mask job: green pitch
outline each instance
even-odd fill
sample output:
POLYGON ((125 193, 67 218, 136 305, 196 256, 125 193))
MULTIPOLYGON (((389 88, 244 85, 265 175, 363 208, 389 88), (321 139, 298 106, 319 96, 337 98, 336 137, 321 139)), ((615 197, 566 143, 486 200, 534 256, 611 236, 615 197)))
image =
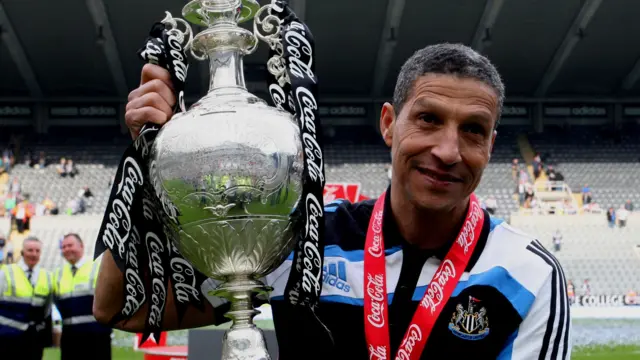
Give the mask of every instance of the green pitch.
MULTIPOLYGON (((575 348, 571 359, 576 360, 629 360, 640 359, 640 346, 634 346, 624 345, 622 346, 604 346, 575 348)), ((143 354, 135 351, 128 347, 114 347, 112 351, 112 360, 143 360, 143 354)), ((60 354, 58 349, 47 349, 42 360, 56 360, 60 359, 60 354)), ((273 328, 269 321, 263 322, 261 321, 256 323, 263 328, 273 328)), ((115 337, 122 338, 131 338, 132 334, 117 332, 115 337)), ((222 329, 227 326, 221 326, 222 329)), ((90 358, 89 353, 87 358, 90 358)))

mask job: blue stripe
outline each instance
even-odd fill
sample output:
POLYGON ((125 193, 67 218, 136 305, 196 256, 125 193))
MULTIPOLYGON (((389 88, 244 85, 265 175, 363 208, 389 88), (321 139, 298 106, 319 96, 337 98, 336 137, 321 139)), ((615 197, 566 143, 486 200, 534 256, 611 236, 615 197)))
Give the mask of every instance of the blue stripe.
POLYGON ((330 275, 337 276, 337 267, 335 263, 332 263, 328 265, 328 274, 330 275))
POLYGON ((34 307, 27 303, 19 303, 7 301, 0 301, 0 316, 6 317, 20 322, 24 322, 28 321, 28 316, 31 312, 34 307))
MULTIPOLYGON (((464 290, 472 286, 489 286, 494 288, 504 295, 518 313, 523 320, 525 318, 535 299, 535 296, 509 274, 507 270, 502 267, 495 267, 485 272, 471 275, 467 281, 459 281, 451 297, 456 297, 464 290)), ((416 288, 413 297, 413 301, 420 301, 424 295, 427 286, 421 286, 416 288)))
POLYGON ((496 360, 511 360, 512 358, 513 350, 513 346, 518 334, 518 329, 516 329, 510 336, 506 341, 506 345, 498 356, 496 360))
POLYGON ((59 311, 63 319, 74 317, 76 316, 93 315, 93 295, 86 295, 84 296, 75 297, 59 300, 58 300, 56 304, 59 311))
POLYGON ((347 279, 346 270, 346 262, 342 261, 339 261, 338 264, 338 278, 344 281, 348 280, 347 279))
POLYGON ((0 338, 3 338, 3 340, 10 340, 6 338, 12 337, 16 337, 23 334, 23 331, 10 327, 2 325, 0 325, 0 338))
POLYGON ((491 232, 498 226, 504 222, 504 220, 502 219, 491 216, 490 219, 490 227, 489 231, 491 232))
MULTIPOLYGON (((325 257, 339 257, 343 258, 347 261, 352 262, 359 262, 363 261, 364 257, 364 250, 344 250, 337 245, 329 245, 325 247, 325 257)), ((402 250, 402 247, 397 246, 385 250, 385 255, 387 256, 395 253, 402 250)), ((287 258, 287 260, 293 261, 293 252, 287 258)))

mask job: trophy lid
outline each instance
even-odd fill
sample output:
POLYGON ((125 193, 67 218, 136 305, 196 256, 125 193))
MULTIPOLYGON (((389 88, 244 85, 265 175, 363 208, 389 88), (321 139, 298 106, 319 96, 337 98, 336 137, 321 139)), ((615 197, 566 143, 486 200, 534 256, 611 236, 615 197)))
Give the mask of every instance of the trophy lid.
POLYGON ((216 19, 224 18, 228 18, 230 13, 237 13, 237 23, 245 22, 252 19, 256 14, 260 8, 259 3, 255 0, 191 0, 183 9, 182 13, 184 18, 188 21, 194 24, 204 26, 208 26, 215 22, 216 19))

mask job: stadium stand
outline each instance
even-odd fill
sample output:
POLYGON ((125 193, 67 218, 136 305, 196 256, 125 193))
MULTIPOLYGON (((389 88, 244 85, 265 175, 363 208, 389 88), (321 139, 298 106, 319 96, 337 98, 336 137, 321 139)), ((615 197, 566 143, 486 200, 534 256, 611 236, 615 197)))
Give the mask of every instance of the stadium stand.
POLYGON ((550 126, 541 134, 530 134, 529 139, 536 151, 540 152, 544 163, 552 165, 563 174, 568 185, 574 193, 579 193, 584 185, 588 184, 594 196, 593 200, 603 208, 613 207, 617 208, 627 200, 631 200, 635 204, 640 203, 640 126, 631 124, 616 136, 612 135, 610 131, 590 126, 576 126, 566 129, 550 126))
POLYGON ((635 250, 636 246, 640 243, 638 236, 640 232, 640 214, 636 213, 630 216, 628 226, 624 228, 608 228, 604 215, 585 214, 578 216, 541 216, 537 217, 517 215, 511 215, 511 225, 529 234, 535 235, 547 249, 553 249, 552 239, 553 233, 559 230, 563 237, 562 241, 561 250, 554 253, 563 266, 565 271, 567 280, 572 280, 577 290, 584 279, 589 279, 592 294, 624 294, 631 290, 640 289, 640 258, 635 250))

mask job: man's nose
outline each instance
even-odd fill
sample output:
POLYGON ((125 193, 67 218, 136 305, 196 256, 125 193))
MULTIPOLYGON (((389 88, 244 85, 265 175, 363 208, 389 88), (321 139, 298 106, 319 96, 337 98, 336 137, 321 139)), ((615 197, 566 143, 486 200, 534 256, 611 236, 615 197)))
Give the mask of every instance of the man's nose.
POLYGON ((458 130, 453 127, 441 130, 437 144, 437 145, 432 148, 432 154, 440 160, 444 165, 451 166, 461 161, 461 160, 458 130))

